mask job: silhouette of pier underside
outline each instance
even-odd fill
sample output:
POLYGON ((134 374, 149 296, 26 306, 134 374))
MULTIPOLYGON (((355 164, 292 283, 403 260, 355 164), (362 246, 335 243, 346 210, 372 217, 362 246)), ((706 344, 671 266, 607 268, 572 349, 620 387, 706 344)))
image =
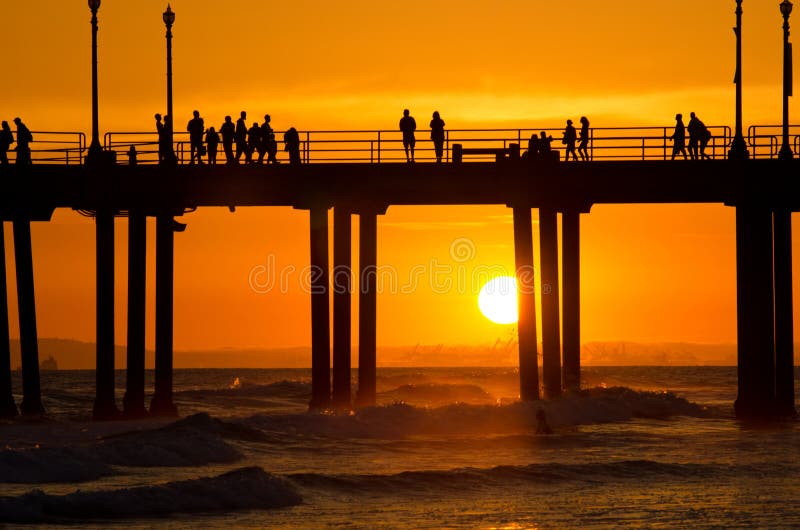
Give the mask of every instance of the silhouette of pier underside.
MULTIPOLYGON (((48 222, 57 207, 95 212, 97 227, 97 418, 115 417, 117 408, 114 398, 114 217, 122 212, 130 216, 127 385, 123 405, 125 415, 145 415, 144 364, 145 217, 156 216, 156 382, 150 412, 172 414, 172 350, 174 217, 200 207, 250 207, 287 206, 310 211, 310 261, 326 273, 315 277, 311 304, 312 332, 312 408, 363 406, 375 403, 376 329, 376 294, 377 218, 393 205, 505 205, 513 210, 515 258, 521 288, 519 330, 520 395, 523 400, 540 399, 535 304, 536 293, 542 296, 543 394, 549 398, 580 387, 580 215, 589 213, 594 204, 667 203, 720 203, 736 208, 739 390, 735 408, 741 417, 760 417, 794 413, 791 212, 800 210, 800 196, 794 192, 800 161, 765 160, 684 162, 654 161, 611 161, 564 164, 505 159, 494 163, 402 164, 324 163, 264 167, 113 165, 93 167, 40 165, 0 168, 0 215, 14 226, 23 380, 22 413, 41 412, 30 222, 48 222), (330 272, 351 269, 351 215, 360 215, 358 242, 360 293, 330 293, 330 272), (359 375, 356 396, 350 389, 352 296, 358 296, 359 375), (531 209, 539 208, 542 286, 532 286, 533 278, 523 272, 534 267, 531 209), (334 208, 333 264, 328 263, 328 210, 334 208), (558 212, 562 223, 562 254, 558 255, 558 212), (328 322, 333 307, 333 331, 328 322)), ((7 328, 0 327, 0 415, 16 412, 11 391, 7 328)), ((8 322, 5 297, 0 296, 0 321, 8 322)), ((348 273, 336 283, 350 285, 353 279, 348 273)), ((693 256, 675 256, 675 260, 690 260, 693 256)))

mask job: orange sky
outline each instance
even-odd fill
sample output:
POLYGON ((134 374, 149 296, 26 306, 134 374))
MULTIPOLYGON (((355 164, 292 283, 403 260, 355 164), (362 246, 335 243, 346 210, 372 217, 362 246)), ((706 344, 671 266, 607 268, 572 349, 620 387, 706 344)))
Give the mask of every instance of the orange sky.
MULTIPOLYGON (((174 49, 176 123, 189 119, 192 109, 199 108, 209 126, 244 108, 254 117, 270 112, 276 130, 292 126, 302 129, 394 129, 404 106, 422 122, 438 109, 449 127, 560 127, 567 117, 589 116, 594 126, 671 125, 675 112, 697 111, 708 125, 733 125, 734 0, 671 0, 667 3, 573 1, 569 3, 510 0, 495 4, 474 0, 385 2, 300 0, 292 2, 177 0, 174 49)), ((718 205, 666 206, 597 206, 582 220, 582 340, 736 342, 734 210, 718 205)), ((309 302, 296 275, 290 278, 287 292, 256 293, 250 285, 251 272, 274 256, 277 269, 304 268, 308 261, 308 213, 278 209, 202 210, 188 216, 189 230, 176 236, 175 348, 306 346, 310 343, 309 302)), ((7 121, 20 115, 33 130, 90 130, 90 15, 84 1, 32 0, 3 3, 5 80, 0 85, 0 116, 7 121)), ((393 207, 379 222, 379 265, 396 267, 401 286, 417 265, 445 264, 455 267, 453 281, 483 266, 514 267, 509 210, 498 207, 393 207), (463 263, 452 260, 450 246, 459 239, 471 240, 475 256, 463 263)), ((163 1, 104 1, 100 11, 100 124, 102 131, 152 130, 152 114, 165 108, 163 1)), ((51 223, 33 226, 40 336, 94 340, 94 223, 70 211, 58 211, 51 223)), ((426 280, 410 293, 383 294, 378 301, 378 344, 490 344, 509 335, 509 327, 492 324, 478 313, 476 284, 437 293, 426 280)), ((781 29, 779 1, 745 3, 745 125, 780 121, 781 29)), ((118 221, 118 274, 117 343, 125 343, 125 220, 118 221)), ((6 227, 10 289, 14 289, 10 229, 6 227)), ((148 305, 152 311, 153 260, 150 254, 148 305)), ((17 331, 14 295, 10 296, 13 334, 17 331)), ((148 321, 148 344, 153 345, 152 312, 148 321)), ((792 116, 800 111, 793 100, 792 116)))

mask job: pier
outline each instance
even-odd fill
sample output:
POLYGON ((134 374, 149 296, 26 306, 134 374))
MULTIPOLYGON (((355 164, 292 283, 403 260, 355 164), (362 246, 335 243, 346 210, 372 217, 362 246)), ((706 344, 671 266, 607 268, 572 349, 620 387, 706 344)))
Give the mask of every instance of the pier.
MULTIPOLYGON (((800 197, 795 191, 800 161, 777 159, 777 143, 750 130, 750 160, 728 160, 723 152, 731 137, 729 129, 720 126, 711 147, 715 161, 670 161, 665 150, 667 130, 597 130, 592 145, 592 162, 531 161, 520 156, 519 142, 529 131, 450 131, 444 163, 427 162, 424 150, 417 164, 398 163, 400 147, 392 132, 347 132, 303 133, 301 165, 157 165, 151 155, 152 139, 134 135, 106 135, 105 157, 98 163, 84 164, 81 138, 60 158, 28 165, 0 167, 0 217, 13 225, 22 354, 23 387, 22 414, 42 413, 30 223, 47 223, 56 209, 63 207, 94 218, 97 230, 97 349, 95 419, 178 413, 172 399, 173 345, 173 292, 175 239, 186 226, 173 219, 197 209, 288 206, 309 212, 311 264, 322 273, 315 276, 311 297, 312 345, 312 409, 347 409, 375 404, 377 222, 394 205, 506 205, 513 213, 513 235, 518 282, 523 292, 519 298, 519 350, 520 396, 525 402, 580 389, 580 221, 595 204, 717 203, 736 208, 739 393, 734 407, 741 418, 757 418, 794 414, 791 213, 800 210, 800 197), (127 376, 121 411, 114 399, 114 221, 121 216, 129 217, 127 376), (155 393, 148 407, 144 390, 144 265, 146 261, 145 218, 156 218, 156 350, 155 393), (534 249, 531 210, 539 209, 542 285, 533 284, 534 249), (351 388, 351 319, 357 317, 359 374, 356 388, 351 388), (457 160, 464 144, 486 148, 495 155, 457 160), (539 382, 537 317, 541 317, 543 374, 539 382), (360 220, 359 238, 351 240, 351 220, 356 214, 360 220), (333 209, 333 241, 329 242, 328 211, 333 209), (356 274, 362 287, 356 295, 350 290, 356 274), (358 270, 352 270, 353 251, 360 257, 358 270), (536 315, 536 297, 541 296, 542 315, 536 315), (131 147, 140 155, 124 160, 131 147), (327 259, 332 246, 333 264, 327 259), (559 222, 562 234, 559 254, 559 222)), ((8 350, 0 346, 0 414, 15 415, 8 350)), ((8 345, 7 307, 0 305, 0 343, 8 345)), ((180 140, 175 145, 180 163, 183 153, 180 140)))

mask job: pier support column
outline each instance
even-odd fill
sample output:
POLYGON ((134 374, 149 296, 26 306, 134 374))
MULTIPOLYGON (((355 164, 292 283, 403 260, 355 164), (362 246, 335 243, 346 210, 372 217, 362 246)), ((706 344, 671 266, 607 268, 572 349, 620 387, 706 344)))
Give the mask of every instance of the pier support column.
POLYGON ((96 227, 96 395, 93 410, 93 420, 107 420, 116 418, 119 413, 115 403, 115 371, 114 288, 115 247, 114 226, 114 213, 110 210, 98 210, 95 219, 96 227))
POLYGON ((542 327, 543 365, 543 385, 545 397, 551 398, 561 395, 561 352, 560 299, 558 253, 557 211, 550 209, 539 208, 539 219, 541 258, 542 327))
POLYGON ((580 213, 576 210, 568 210, 562 213, 562 245, 563 317, 562 330, 563 340, 563 384, 565 389, 571 391, 580 390, 580 213))
POLYGON ((151 402, 150 409, 151 414, 166 416, 177 416, 177 409, 173 402, 173 317, 174 273, 174 228, 175 222, 172 215, 161 214, 156 217, 156 293, 155 384, 154 395, 151 402))
POLYGON ((538 351, 536 323, 535 292, 535 276, 531 214, 531 208, 514 206, 513 213, 516 276, 518 292, 518 333, 520 388, 520 397, 522 401, 533 401, 539 399, 538 351))
POLYGON ((351 312, 352 280, 352 232, 351 213, 347 210, 337 206, 334 210, 334 253, 333 286, 333 379, 332 406, 338 409, 351 409, 351 312))
POLYGON ((328 209, 323 206, 310 209, 310 257, 312 273, 311 282, 312 365, 312 396, 309 406, 311 410, 327 409, 330 405, 331 394, 330 327, 329 272, 328 243, 328 209))
POLYGON ((18 411, 13 397, 11 377, 10 335, 8 319, 7 286, 4 223, 0 220, 0 419, 13 417, 17 415, 18 411))
POLYGON ((359 356, 357 406, 363 407, 375 405, 376 401, 376 331, 377 323, 376 319, 377 279, 377 216, 375 212, 360 213, 359 232, 359 356))
POLYGON ((795 415, 794 360, 792 265, 792 238, 791 211, 787 209, 777 209, 773 216, 774 238, 774 252, 775 340, 775 378, 776 398, 778 413, 782 415, 795 415))
POLYGON ((20 410, 23 415, 33 415, 45 413, 41 400, 37 328, 36 321, 34 280, 30 220, 14 220, 13 225, 15 257, 16 268, 22 373, 23 399, 20 405, 20 410))
POLYGON ((144 417, 147 413, 144 394, 145 382, 145 352, 146 278, 146 216, 140 212, 131 210, 128 219, 128 293, 127 316, 127 349, 126 390, 123 400, 124 415, 129 418, 144 417))
POLYGON ((737 417, 749 419, 758 419, 773 416, 775 412, 774 331, 773 258, 773 236, 772 213, 768 207, 746 204, 736 206, 737 266, 738 387, 738 394, 735 406, 737 417))

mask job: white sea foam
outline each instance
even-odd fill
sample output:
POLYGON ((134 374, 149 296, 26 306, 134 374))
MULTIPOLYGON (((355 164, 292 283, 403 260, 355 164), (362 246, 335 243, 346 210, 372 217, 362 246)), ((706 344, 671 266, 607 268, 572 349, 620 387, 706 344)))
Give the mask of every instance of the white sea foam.
POLYGON ((301 503, 302 499, 292 484, 257 467, 236 469, 222 475, 151 486, 99 491, 78 491, 64 496, 48 495, 38 489, 17 497, 0 497, 0 522, 26 523, 35 522, 64 522, 111 518, 134 518, 160 516, 178 513, 214 512, 249 509, 270 509, 291 506, 301 503))

